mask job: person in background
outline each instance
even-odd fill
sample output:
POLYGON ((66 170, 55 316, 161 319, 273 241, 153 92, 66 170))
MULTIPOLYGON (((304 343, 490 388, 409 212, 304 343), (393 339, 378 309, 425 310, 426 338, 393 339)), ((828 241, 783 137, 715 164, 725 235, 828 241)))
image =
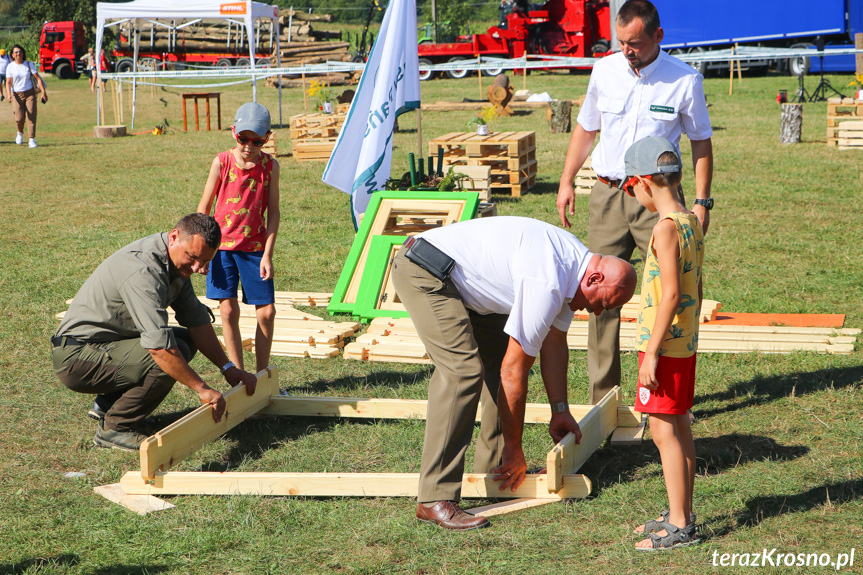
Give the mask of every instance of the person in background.
POLYGON ((87 53, 79 59, 85 63, 85 73, 89 79, 91 92, 95 93, 95 81, 96 83, 95 67, 96 66, 94 49, 90 48, 87 53))
MULTIPOLYGON (((110 72, 110 67, 107 58, 105 55, 105 50, 101 48, 99 59, 99 69, 103 72, 110 72)), ((104 93, 106 90, 107 79, 103 77, 102 80, 102 92, 104 93)))
POLYGON ((11 57, 7 54, 5 49, 0 48, 0 101, 5 100, 6 96, 5 84, 6 76, 6 70, 8 65, 11 61, 11 57))
POLYGON ((29 124, 29 148, 36 148, 37 98, 34 81, 38 83, 42 93, 41 100, 43 104, 47 103, 48 97, 45 83, 33 63, 26 61, 26 56, 24 48, 16 44, 12 49, 12 62, 6 67, 6 88, 7 96, 12 104, 17 127, 16 144, 20 146, 23 142, 23 133, 25 118, 29 124))

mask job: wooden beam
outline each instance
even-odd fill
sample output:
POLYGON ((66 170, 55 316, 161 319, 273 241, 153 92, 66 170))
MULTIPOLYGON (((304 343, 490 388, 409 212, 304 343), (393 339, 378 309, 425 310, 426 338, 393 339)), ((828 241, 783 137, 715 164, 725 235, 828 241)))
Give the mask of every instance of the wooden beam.
MULTIPOLYGON (((332 417, 382 419, 426 419, 427 400, 413 400, 397 399, 296 396, 282 396, 276 395, 270 398, 270 403, 258 412, 263 415, 332 417)), ((525 409, 525 423, 548 423, 550 419, 550 408, 546 403, 528 403, 525 409)), ((619 406, 617 416, 617 426, 639 426, 642 415, 631 407, 619 406)), ((576 421, 583 419, 595 406, 587 405, 571 405, 569 409, 576 421)), ((477 410, 476 421, 480 421, 481 403, 477 410)))
POLYGON ((617 425, 618 406, 621 400, 620 386, 616 386, 582 418, 577 421, 582 434, 581 442, 576 445, 574 433, 570 433, 548 453, 547 458, 548 487, 551 492, 562 488, 564 475, 575 473, 587 459, 591 455, 597 450, 602 443, 613 431, 617 425))
MULTIPOLYGON (((419 473, 287 473, 269 472, 158 472, 153 483, 146 482, 140 472, 131 471, 122 476, 120 483, 124 493, 143 495, 243 495, 332 497, 345 496, 368 497, 416 497, 418 493, 419 473)), ((500 489, 492 474, 464 474, 462 489, 462 498, 524 498, 557 500, 571 498, 584 498, 591 493, 591 481, 583 475, 570 475, 562 478, 562 488, 555 492, 549 492, 546 474, 529 474, 522 485, 515 491, 500 489)))
POLYGON ((644 434, 646 428, 647 418, 644 418, 642 422, 637 426, 632 426, 626 427, 618 426, 612 434, 610 441, 610 445, 639 445, 642 443, 644 434))
POLYGON ((110 501, 118 504, 142 516, 154 512, 174 508, 175 505, 151 495, 142 495, 128 494, 122 490, 120 483, 114 483, 95 487, 94 492, 104 497, 110 501))
POLYGON ((556 502, 556 499, 542 499, 520 498, 467 509, 463 509, 468 515, 489 517, 499 515, 556 502))
POLYGON ((273 365, 257 374, 257 388, 254 395, 248 397, 245 385, 239 385, 223 394, 227 405, 225 413, 220 422, 216 423, 212 416, 212 408, 209 404, 202 406, 161 430, 143 442, 140 448, 141 474, 143 480, 154 480, 157 471, 165 471, 194 452, 233 428, 251 415, 256 413, 269 403, 271 396, 279 394, 278 371, 273 365))

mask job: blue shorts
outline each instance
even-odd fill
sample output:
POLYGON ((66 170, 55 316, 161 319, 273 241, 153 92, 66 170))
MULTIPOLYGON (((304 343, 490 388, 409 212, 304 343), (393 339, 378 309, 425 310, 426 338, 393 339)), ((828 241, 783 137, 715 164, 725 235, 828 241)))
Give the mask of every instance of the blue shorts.
POLYGON ((209 271, 207 275, 207 284, 206 297, 210 299, 226 299, 238 297, 238 285, 242 283, 243 295, 242 302, 251 305, 263 305, 274 304, 274 285, 273 278, 265 281, 260 278, 260 267, 263 251, 255 252, 243 252, 218 250, 210 265, 209 271))

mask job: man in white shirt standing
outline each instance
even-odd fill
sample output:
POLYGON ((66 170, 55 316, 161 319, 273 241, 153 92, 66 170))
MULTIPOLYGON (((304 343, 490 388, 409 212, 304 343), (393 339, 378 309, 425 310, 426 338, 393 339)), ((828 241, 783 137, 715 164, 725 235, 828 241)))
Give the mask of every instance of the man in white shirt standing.
MULTIPOLYGON (((636 246, 644 255, 657 217, 623 191, 625 150, 637 140, 650 136, 666 137, 679 149, 680 136, 685 132, 690 140, 695 176, 695 204, 692 208, 706 233, 713 201, 710 197, 713 160, 711 137, 712 133, 702 84, 703 78, 690 66, 660 50, 663 33, 655 6, 647 0, 628 0, 619 10, 616 21, 616 31, 621 51, 598 61, 592 72, 585 101, 581 107, 569 146, 559 186, 557 205, 562 226, 571 227, 566 214, 574 215, 574 178, 590 152, 598 131, 603 131, 592 157, 592 167, 599 177, 590 194, 588 244, 591 252, 616 256, 629 260, 636 246)), ((613 387, 620 384, 619 310, 590 317, 588 364, 591 403, 596 403, 613 387)))
POLYGON ((467 515, 459 506, 466 449, 471 441, 478 402, 482 398, 481 428, 474 460, 476 472, 497 474, 501 489, 516 489, 524 480, 527 468, 521 444, 529 370, 541 350, 541 372, 551 409, 550 434, 558 442, 570 431, 581 437, 567 404, 567 367, 569 356, 566 335, 575 310, 587 309, 594 313, 619 306, 630 299, 635 289, 636 273, 630 264, 618 258, 591 254, 575 236, 550 224, 527 218, 501 216, 468 221, 434 229, 408 239, 395 257, 392 274, 397 294, 408 312, 435 367, 429 386, 427 418, 416 517, 448 529, 473 529, 488 526, 486 517, 467 515))

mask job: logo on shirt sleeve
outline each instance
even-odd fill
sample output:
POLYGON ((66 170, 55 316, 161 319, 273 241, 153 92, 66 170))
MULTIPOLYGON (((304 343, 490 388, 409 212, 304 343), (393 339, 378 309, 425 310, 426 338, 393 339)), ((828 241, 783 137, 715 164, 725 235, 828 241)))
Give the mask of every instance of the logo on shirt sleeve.
POLYGON ((675 110, 673 107, 665 106, 654 105, 650 105, 649 111, 654 112, 671 114, 675 114, 675 110))

